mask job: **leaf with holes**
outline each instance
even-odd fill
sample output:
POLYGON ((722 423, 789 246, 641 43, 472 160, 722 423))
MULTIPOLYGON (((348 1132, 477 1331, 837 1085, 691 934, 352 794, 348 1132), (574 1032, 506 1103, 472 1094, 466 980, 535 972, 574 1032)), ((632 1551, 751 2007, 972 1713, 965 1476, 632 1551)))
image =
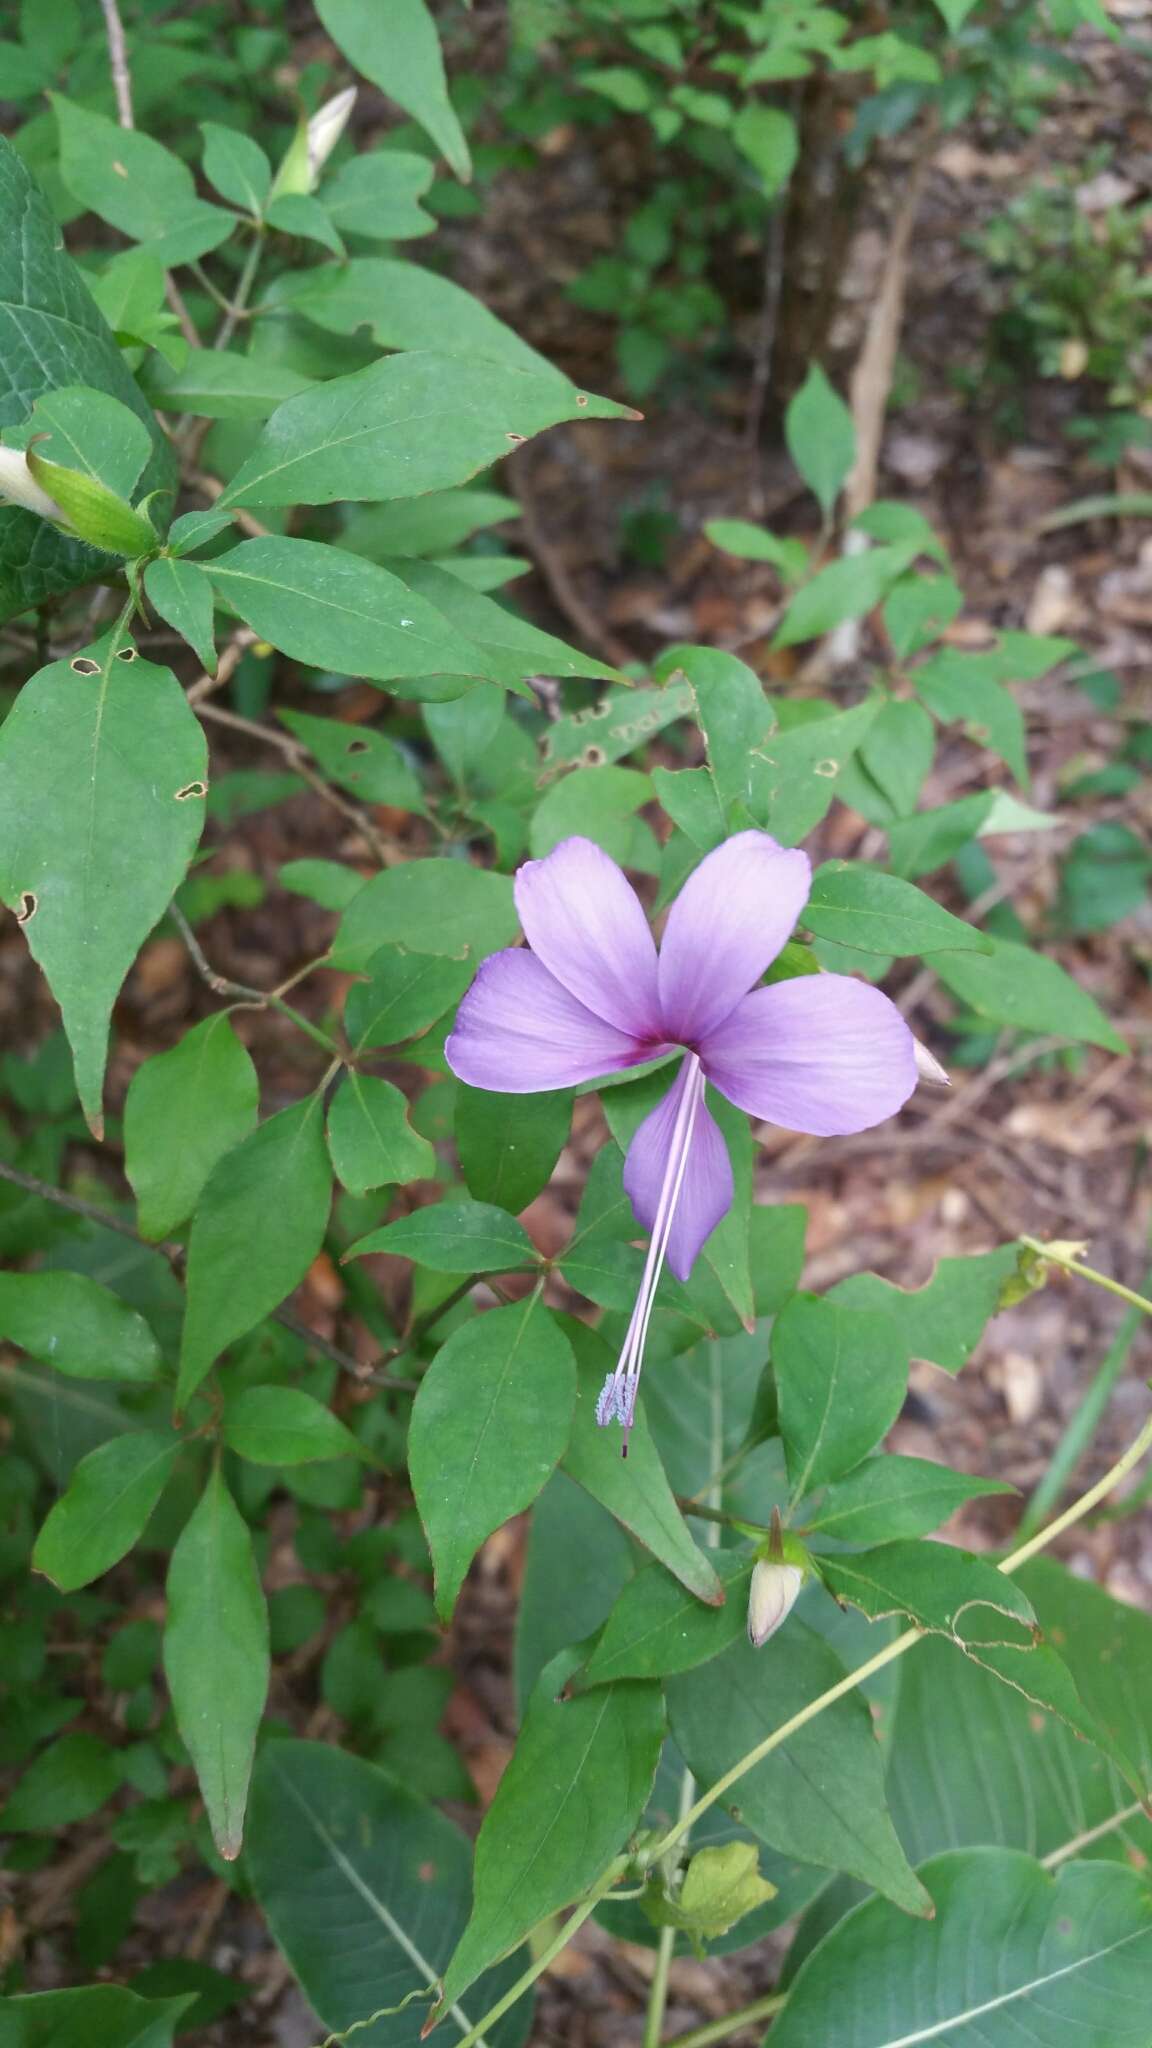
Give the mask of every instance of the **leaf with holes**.
POLYGON ((208 756, 202 731, 171 671, 145 662, 112 633, 71 659, 50 664, 27 682, 0 732, 0 897, 14 909, 59 1004, 74 1057, 78 1094, 92 1130, 102 1135, 102 1091, 111 1008, 135 956, 183 879, 201 834, 208 756))

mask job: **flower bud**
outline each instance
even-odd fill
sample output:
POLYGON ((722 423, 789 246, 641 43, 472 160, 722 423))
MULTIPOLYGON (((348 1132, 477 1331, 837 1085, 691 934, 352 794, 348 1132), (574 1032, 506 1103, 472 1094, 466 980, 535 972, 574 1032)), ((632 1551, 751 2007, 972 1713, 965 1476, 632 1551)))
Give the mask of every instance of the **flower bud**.
POLYGON ((61 508, 36 481, 29 468, 25 454, 19 450, 0 446, 0 497, 36 514, 41 518, 59 522, 64 518, 61 508))
POLYGON ((755 1647, 760 1647, 776 1632, 788 1616, 800 1593, 806 1575, 803 1566, 760 1556, 754 1567, 751 1581, 748 1612, 748 1631, 750 1640, 755 1647))
POLYGON ((949 1075, 932 1053, 917 1039, 913 1037, 914 1058, 919 1080, 935 1085, 947 1087, 951 1085, 949 1075))
POLYGON ((349 120, 357 95, 356 87, 349 87, 325 103, 307 123, 307 153, 311 184, 310 189, 314 189, 324 164, 336 146, 349 120))

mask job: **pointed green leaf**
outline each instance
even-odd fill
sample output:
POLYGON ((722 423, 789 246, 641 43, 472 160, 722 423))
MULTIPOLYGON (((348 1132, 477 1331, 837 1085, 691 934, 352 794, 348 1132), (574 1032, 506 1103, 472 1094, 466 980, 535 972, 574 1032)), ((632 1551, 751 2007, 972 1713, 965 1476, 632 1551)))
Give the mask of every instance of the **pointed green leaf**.
POLYGON ((373 1048, 394 1046, 423 1033, 454 1007, 473 978, 474 968, 470 960, 445 959, 431 954, 405 951, 400 945, 385 945, 368 962, 369 980, 350 987, 345 1005, 344 1022, 349 1041, 357 1053, 373 1048))
POLYGON ((354 1242, 344 1257, 386 1252, 407 1258, 434 1271, 453 1273, 512 1271, 536 1264, 539 1256, 523 1225, 505 1211, 485 1202, 447 1201, 420 1208, 354 1242))
POLYGON ((608 1686, 566 1700, 557 1697, 574 1664, 571 1654, 562 1654, 547 1667, 530 1699, 517 1746, 481 1829, 476 1851, 474 1913, 444 1974, 442 2003, 459 1997, 486 1966, 525 1936, 543 1917, 558 1911, 592 1884, 623 1846, 641 1817, 651 1789, 664 1733, 664 1713, 659 1687, 639 1682, 608 1686))
MULTIPOLYGON (((909 1914, 929 1913, 931 1904, 903 1854, 884 1801, 882 1752, 875 1738, 868 1704, 857 1691, 834 1702, 744 1775, 725 1796, 724 1806, 770 1846, 805 1862, 850 1873, 890 1897, 909 1914)), ((699 1784, 705 1789, 795 1713, 840 1681, 845 1667, 828 1644, 792 1617, 766 1647, 757 1650, 744 1638, 703 1666, 670 1679, 666 1687, 672 1735, 699 1784)))
POLYGON ((204 568, 191 561, 171 557, 155 559, 144 570, 144 586, 148 598, 157 612, 192 648, 208 673, 214 675, 216 671, 216 654, 213 628, 214 598, 212 583, 204 568))
POLYGON ((254 449, 218 501, 222 509, 246 505, 323 504, 346 500, 406 497, 460 483, 510 453, 513 447, 554 424, 582 417, 626 417, 629 409, 579 391, 554 375, 430 351, 396 354, 362 371, 336 379, 288 401, 273 414, 254 449))
POLYGON ((434 1560, 438 1612, 447 1620, 475 1551, 498 1526, 530 1504, 563 1455, 571 1429, 575 1390, 575 1368, 571 1350, 551 1313, 535 1299, 485 1313, 456 1331, 435 1357, 422 1382, 413 1407, 409 1440, 410 1479, 434 1560))
POLYGON ((850 411, 817 363, 810 366, 804 385, 787 407, 785 433, 789 451, 801 476, 814 493, 826 517, 830 514, 856 458, 856 435, 850 411))
POLYGON ((573 1097, 565 1090, 530 1095, 506 1095, 470 1088, 461 1082, 456 1092, 455 1133, 463 1176, 470 1193, 479 1201, 492 1202, 513 1214, 520 1214, 546 1186, 570 1133, 573 1097))
MULTIPOLYGON (((279 279, 268 294, 269 305, 286 307, 328 331, 350 336, 368 333, 381 349, 407 352, 450 348, 455 355, 530 371, 571 392, 571 385, 558 370, 493 313, 482 300, 447 277, 419 263, 394 257, 356 256, 338 266, 325 266, 279 279)), ((345 169, 347 173, 373 160, 358 158, 345 169)), ((380 152, 382 161, 395 160, 394 151, 380 152)), ((402 552, 423 552, 403 547, 402 552)))
POLYGON ((163 1239, 191 1215, 209 1174, 223 1155, 249 1135, 256 1122, 259 1092, 257 1074, 247 1050, 236 1038, 230 1018, 223 1011, 196 1024, 170 1051, 149 1057, 137 1070, 130 1084, 124 1110, 125 1171, 137 1197, 139 1227, 145 1238, 163 1239))
POLYGON ((1032 1605, 1018 1585, 985 1559, 952 1545, 925 1541, 896 1540, 862 1551, 822 1557, 819 1568, 824 1582, 840 1603, 849 1602, 875 1620, 897 1614, 928 1631, 945 1634, 964 1647, 969 1643, 1030 1650, 1038 1630, 1032 1605))
POLYGON ((896 1323, 903 1348, 913 1357, 925 1359, 954 1374, 965 1365, 997 1307, 1004 1281, 1017 1269, 1018 1247, 1009 1244, 987 1253, 940 1259, 929 1281, 917 1289, 905 1290, 873 1273, 853 1275, 832 1290, 831 1300, 846 1307, 879 1311, 896 1323))
POLYGON ((860 863, 828 861, 815 870, 808 902, 799 922, 818 937, 882 955, 933 954, 943 949, 990 953, 994 942, 976 928, 950 913, 913 884, 860 863))
POLYGON ((823 1481, 836 1479, 852 1469, 873 1449, 898 1415, 907 1391, 908 1354, 897 1322, 877 1310, 845 1308, 837 1299, 801 1293, 793 1296, 778 1315, 772 1331, 772 1361, 778 1395, 780 1424, 794 1499, 800 1499, 823 1481))
POLYGON ((375 877, 359 890, 342 919, 330 956, 331 963, 346 971, 371 970, 376 956, 384 946, 395 945, 419 954, 470 962, 473 968, 490 953, 513 943, 519 932, 511 879, 457 860, 430 857, 396 866, 375 877))
POLYGON ((323 198, 328 213, 338 232, 371 241, 391 242, 426 235, 436 228, 436 218, 419 204, 435 176, 434 166, 425 155, 384 147, 342 163, 335 176, 324 183, 323 198))
POLYGON ((748 806, 755 823, 768 829, 785 847, 797 844, 821 821, 838 793, 837 782, 843 768, 862 743, 882 704, 879 695, 872 695, 850 709, 789 726, 773 734, 763 749, 764 759, 755 763, 748 806))
POLYGON ((102 1090, 111 1008, 135 955, 181 883, 199 839, 204 813, 207 755, 203 733, 172 671, 143 661, 112 633, 74 657, 48 665, 26 683, 0 732, 0 897, 18 912, 29 944, 61 1008, 75 1063, 78 1093, 92 1129, 102 1131, 102 1090))
POLYGON ((749 1588, 753 1565, 747 1551, 723 1551, 716 1554, 716 1569, 726 1597, 722 1608, 702 1604, 660 1565, 651 1562, 628 1582, 612 1608, 587 1663, 579 1675, 579 1684, 590 1686, 626 1678, 661 1678, 692 1668, 720 1654, 746 1632, 749 1588))
POLYGON ((264 209, 272 182, 272 170, 267 156, 259 144, 245 132, 211 121, 199 123, 204 142, 203 161, 204 175, 221 197, 259 219, 264 209))
POLYGON ((620 672, 528 622, 438 563, 397 557, 388 566, 415 593, 431 604, 484 656, 483 674, 513 689, 529 676, 588 676, 615 680, 620 672))
POLYGON ((253 1555, 250 1533, 216 1468, 173 1553, 167 1583, 168 1613, 164 1641, 164 1664, 177 1726, 195 1767, 216 1847, 230 1861, 239 1854, 256 1737, 268 1687, 269 1667, 267 1609, 253 1555))
POLYGON ((449 97, 436 22, 423 0, 390 0, 387 16, 362 6, 359 0, 317 0, 317 13, 335 43, 357 70, 422 125, 457 175, 467 180, 471 172, 468 144, 449 97))
POLYGON ((1009 1484, 955 1472, 932 1461, 899 1455, 882 1454, 868 1459, 849 1475, 824 1489, 815 1506, 802 1508, 800 1519, 805 1532, 833 1538, 838 1542, 866 1544, 924 1535, 935 1529, 970 1499, 1015 1491, 1009 1484))
POLYGON ((195 2002, 194 1992, 159 1999, 142 1997, 129 1989, 109 1984, 95 1984, 81 1988, 8 1996, 0 2024, 0 2040, 5 2048, 173 2048, 173 2032, 195 2002))
POLYGON ((1023 946, 997 939, 989 956, 944 954, 931 963, 947 987, 978 1015, 1023 1032, 1053 1034, 1099 1046, 1111 1052, 1125 1052, 1125 1043, 1094 999, 1057 961, 1023 946))
POLYGON ((191 172, 183 161, 145 133, 125 127, 56 93, 50 95, 60 134, 60 169, 65 185, 86 208, 152 251, 166 267, 190 262, 227 240, 237 224, 234 214, 199 199, 191 172))
POLYGON ((184 1407, 220 1353, 278 1306, 299 1283, 321 1247, 328 1219, 332 1181, 323 1131, 321 1100, 315 1094, 271 1117, 220 1159, 206 1182, 190 1231, 187 1270, 187 1301, 177 1391, 177 1404, 184 1407))
POLYGON ((223 1419, 223 1438, 228 1447, 245 1460, 263 1465, 292 1466, 316 1461, 365 1455, 360 1442, 330 1409, 300 1388, 267 1385, 244 1388, 226 1400, 223 1419))
POLYGON ((158 1501, 182 1444, 170 1433, 149 1431, 115 1436, 89 1453, 75 1468, 67 1489, 51 1510, 37 1538, 33 1554, 33 1569, 44 1574, 63 1592, 75 1590, 106 1572, 134 1547, 158 1501))
POLYGON ((316 717, 306 713, 279 708, 277 715, 282 723, 308 748, 330 779, 368 804, 383 804, 416 812, 424 812, 425 804, 420 784, 403 751, 384 732, 339 720, 316 717))

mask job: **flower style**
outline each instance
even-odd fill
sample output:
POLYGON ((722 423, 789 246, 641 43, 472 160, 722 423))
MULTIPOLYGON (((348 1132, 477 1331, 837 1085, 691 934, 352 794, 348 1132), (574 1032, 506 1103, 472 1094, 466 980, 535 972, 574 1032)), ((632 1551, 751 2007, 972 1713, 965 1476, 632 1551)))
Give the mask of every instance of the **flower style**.
POLYGON ((452 1072, 471 1087, 517 1094, 569 1088, 680 1050, 685 1056, 669 1093, 639 1126, 627 1151, 623 1182, 640 1225, 651 1234, 645 1268, 620 1357, 600 1396, 596 1420, 631 1426, 649 1321, 663 1260, 685 1281, 703 1244, 730 1208, 735 1187, 727 1147, 705 1101, 706 1082, 757 1119, 818 1136, 852 1134, 880 1123, 903 1106, 918 1082, 913 1037, 893 1003, 876 988, 846 976, 822 973, 756 986, 791 934, 810 892, 811 866, 803 851, 782 849, 767 833, 746 830, 705 856, 668 912, 659 954, 639 900, 616 863, 593 842, 574 836, 518 870, 514 899, 528 946, 498 952, 482 963, 444 1049, 452 1072))

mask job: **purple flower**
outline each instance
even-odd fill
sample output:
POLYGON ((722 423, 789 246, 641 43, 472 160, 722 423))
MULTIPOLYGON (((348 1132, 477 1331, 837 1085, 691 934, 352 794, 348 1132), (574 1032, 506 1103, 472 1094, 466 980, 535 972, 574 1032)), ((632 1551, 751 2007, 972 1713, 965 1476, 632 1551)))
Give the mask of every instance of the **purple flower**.
POLYGON ((903 1106, 918 1082, 913 1037, 891 1001, 871 985, 834 974, 805 975, 766 987, 755 986, 788 939, 810 892, 811 868, 804 852, 783 849, 766 833, 748 830, 731 838, 702 860, 669 910, 659 955, 638 898, 614 861, 590 840, 573 836, 517 872, 514 897, 529 949, 503 950, 485 960, 463 1001, 444 1051, 453 1073, 470 1086, 509 1094, 564 1089, 682 1050, 686 1054, 671 1090, 638 1128, 627 1151, 623 1180, 638 1221, 651 1235, 642 1281, 619 1361, 599 1398, 597 1420, 631 1426, 647 1330, 663 1261, 685 1281, 703 1244, 731 1207, 734 1189, 727 1145, 705 1102, 706 1081, 755 1118, 818 1136, 849 1134, 877 1125, 903 1106))

